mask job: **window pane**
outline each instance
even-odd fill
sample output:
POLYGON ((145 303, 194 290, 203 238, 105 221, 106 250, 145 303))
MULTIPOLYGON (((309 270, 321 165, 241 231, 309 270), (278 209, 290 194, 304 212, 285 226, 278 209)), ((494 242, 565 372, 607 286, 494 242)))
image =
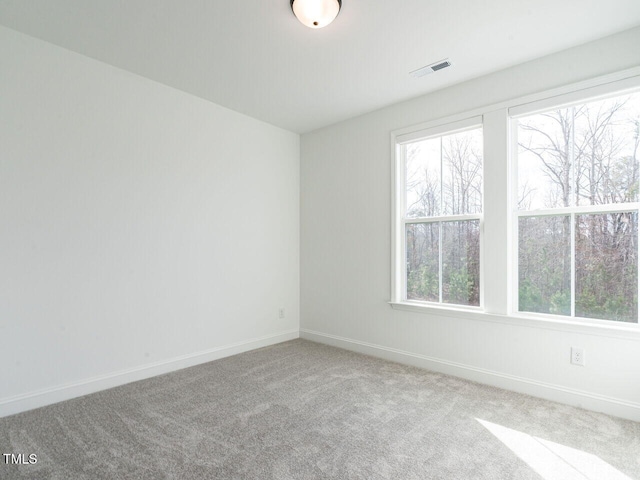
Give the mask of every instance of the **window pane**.
POLYGON ((638 225, 638 212, 620 212, 620 213, 576 215, 576 303, 575 312, 576 316, 638 323, 638 261, 637 257, 638 225))
POLYGON ((639 172, 638 159, 640 108, 640 92, 554 110, 521 118, 518 122, 518 209, 523 210, 554 208, 581 205, 599 205, 638 201, 638 188, 639 172))
POLYGON ((444 303, 479 306, 479 286, 480 282, 479 261, 479 251, 480 229, 478 220, 466 221, 443 222, 442 227, 442 294, 444 303))
POLYGON ((406 169, 406 215, 411 218, 437 216, 441 214, 440 202, 441 198, 441 138, 436 138, 407 144, 405 147, 406 169))
POLYGON ((569 206, 571 202, 571 188, 572 182, 571 161, 573 129, 573 108, 568 108, 529 116, 519 119, 517 132, 518 138, 518 208, 522 210, 545 209, 569 206))
POLYGON ((482 209, 482 156, 483 152, 482 129, 475 129, 442 137, 443 203, 443 210, 445 215, 480 213, 482 209))
POLYGON ((406 217, 411 218, 445 215, 482 213, 482 156, 483 152, 482 135, 482 127, 453 134, 415 142, 405 145, 406 173, 406 217))
POLYGON ((575 185, 576 205, 597 205, 638 201, 638 120, 640 120, 640 93, 585 104, 575 108, 575 185))
POLYGON ((518 260, 519 276, 519 310, 524 311, 567 315, 571 314, 571 297, 570 216, 540 216, 536 217, 520 217, 519 222, 519 256, 518 260))
POLYGON ((439 302, 439 223, 427 223, 425 224, 410 224, 406 226, 407 278, 407 299, 439 302))

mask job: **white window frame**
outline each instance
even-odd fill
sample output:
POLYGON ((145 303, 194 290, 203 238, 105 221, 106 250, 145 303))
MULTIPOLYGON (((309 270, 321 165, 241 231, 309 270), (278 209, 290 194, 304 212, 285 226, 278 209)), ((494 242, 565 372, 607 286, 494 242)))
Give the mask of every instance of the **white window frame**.
MULTIPOLYGON (((406 160, 404 150, 406 145, 418 141, 431 139, 479 128, 483 128, 483 119, 481 115, 463 119, 452 119, 436 125, 423 125, 413 130, 394 134, 393 138, 394 154, 394 223, 394 237, 396 241, 393 280, 393 285, 392 303, 417 306, 421 308, 442 308, 467 311, 483 311, 484 307, 483 232, 484 228, 483 213, 473 214, 442 215, 431 217, 406 217, 406 160), (439 280, 440 302, 434 302, 407 299, 406 239, 406 226, 412 224, 435 223, 441 225, 445 222, 478 220, 480 232, 479 284, 479 306, 472 306, 444 303, 442 301, 442 251, 439 256, 439 280)), ((482 209, 484 212, 484 183, 483 181, 482 209)), ((484 151, 483 153, 483 179, 484 177, 484 151)))
MULTIPOLYGON (((512 210, 512 235, 514 247, 511 254, 513 270, 511 290, 513 294, 512 303, 513 315, 537 318, 559 319, 598 325, 606 325, 624 323, 610 320, 581 317, 575 315, 575 215, 626 212, 634 211, 640 213, 640 202, 634 202, 600 205, 588 205, 564 207, 548 209, 518 210, 518 145, 516 132, 519 119, 526 116, 618 96, 634 93, 640 93, 640 81, 635 77, 620 81, 601 85, 591 88, 520 105, 509 109, 510 134, 510 160, 512 177, 511 181, 512 187, 510 203, 512 210), (546 313, 519 311, 519 260, 518 255, 519 247, 518 228, 520 217, 570 216, 571 283, 570 296, 570 316, 546 313)), ((638 304, 639 322, 631 325, 640 325, 640 300, 638 304)), ((640 241, 637 256, 640 260, 640 241)), ((639 270, 638 285, 640 289, 640 267, 639 270)))
POLYGON ((521 312, 514 300, 517 283, 517 233, 513 200, 513 185, 517 174, 512 167, 511 154, 513 150, 510 117, 533 113, 568 103, 583 101, 597 96, 640 87, 640 66, 625 70, 488 105, 445 117, 432 116, 433 120, 416 125, 402 128, 390 132, 391 187, 391 219, 390 294, 389 305, 396 310, 425 315, 426 320, 445 319, 461 319, 593 335, 621 339, 640 338, 640 324, 521 312), (483 308, 464 309, 450 304, 428 304, 403 301, 402 294, 403 240, 399 223, 402 200, 398 195, 399 169, 397 139, 414 133, 418 139, 424 130, 442 128, 443 132, 455 127, 455 122, 482 116, 484 147, 483 182, 483 205, 481 229, 481 300, 483 308))

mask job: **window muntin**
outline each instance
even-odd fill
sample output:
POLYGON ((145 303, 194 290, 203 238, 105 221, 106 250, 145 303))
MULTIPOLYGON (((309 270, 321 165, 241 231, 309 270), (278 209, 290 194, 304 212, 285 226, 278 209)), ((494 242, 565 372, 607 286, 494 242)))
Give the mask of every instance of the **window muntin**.
POLYGON ((419 137, 401 145, 401 155, 404 175, 402 217, 404 271, 403 278, 403 300, 465 306, 480 306, 480 218, 482 210, 482 174, 483 152, 482 127, 474 127, 445 133, 441 135, 419 137))
POLYGON ((638 217, 640 110, 640 92, 553 109, 515 119, 513 131, 517 137, 516 167, 517 171, 516 225, 518 237, 518 272, 517 299, 519 311, 638 323, 638 217))

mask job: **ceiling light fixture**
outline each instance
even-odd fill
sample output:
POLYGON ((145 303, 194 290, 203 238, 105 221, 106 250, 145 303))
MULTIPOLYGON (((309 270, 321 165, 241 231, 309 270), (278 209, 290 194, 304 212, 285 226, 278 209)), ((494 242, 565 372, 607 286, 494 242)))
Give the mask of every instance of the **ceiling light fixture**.
POLYGON ((293 12, 300 22, 308 27, 316 29, 324 27, 331 23, 337 16, 341 8, 341 0, 290 0, 290 4, 293 12))

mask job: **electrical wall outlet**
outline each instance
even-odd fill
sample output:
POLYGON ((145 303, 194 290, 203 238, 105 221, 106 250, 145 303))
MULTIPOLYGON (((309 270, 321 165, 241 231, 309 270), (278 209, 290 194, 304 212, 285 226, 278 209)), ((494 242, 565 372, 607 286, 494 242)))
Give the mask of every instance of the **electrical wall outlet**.
POLYGON ((584 349, 579 347, 572 347, 571 350, 571 363, 575 365, 582 366, 586 365, 585 364, 585 356, 584 349))
POLYGON ((278 315, 279 319, 284 319, 285 317, 285 311, 284 307, 280 307, 278 311, 278 315))

